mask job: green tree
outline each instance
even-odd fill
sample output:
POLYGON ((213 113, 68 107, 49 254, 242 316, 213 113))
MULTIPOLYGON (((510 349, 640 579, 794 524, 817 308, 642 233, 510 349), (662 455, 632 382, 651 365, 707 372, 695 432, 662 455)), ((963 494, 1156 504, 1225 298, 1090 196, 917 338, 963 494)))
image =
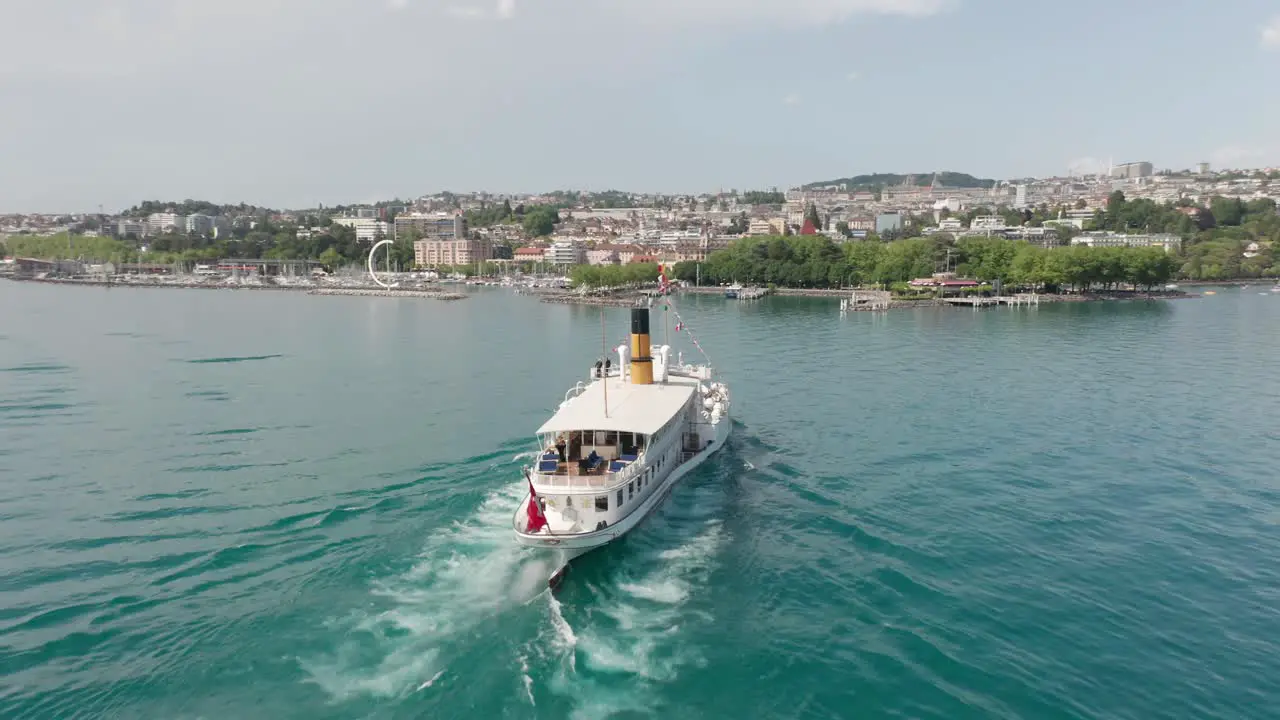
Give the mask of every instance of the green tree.
POLYGON ((785 197, 782 192, 772 191, 746 191, 742 197, 742 203, 750 205, 780 205, 786 202, 785 197))
POLYGON ((823 230, 823 225, 815 205, 810 203, 805 212, 805 220, 811 223, 816 230, 823 230))
POLYGON ((539 208, 524 215, 522 226, 526 233, 534 237, 543 237, 553 233, 556 225, 559 221, 558 213, 554 209, 546 208, 539 208))
POLYGON ((342 266, 344 259, 340 253, 333 247, 329 247, 325 251, 321 253, 318 259, 331 272, 335 272, 338 268, 342 266))

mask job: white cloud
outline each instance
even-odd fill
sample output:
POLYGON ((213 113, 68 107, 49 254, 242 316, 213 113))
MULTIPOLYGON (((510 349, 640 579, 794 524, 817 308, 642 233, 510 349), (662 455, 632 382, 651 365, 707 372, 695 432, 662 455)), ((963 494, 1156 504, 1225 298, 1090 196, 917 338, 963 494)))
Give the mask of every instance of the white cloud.
POLYGON ((1261 33, 1261 43, 1263 47, 1276 49, 1280 49, 1280 15, 1275 15, 1267 24, 1263 26, 1261 33))
MULTIPOLYGON (((581 94, 624 77, 640 79, 642 92, 682 76, 710 77, 742 60, 751 47, 728 36, 764 30, 784 43, 810 40, 809 26, 875 16, 923 17, 956 5, 955 0, 0 0, 0 28, 13 28, 0 47, 0 211, 129 206, 142 197, 198 197, 284 204, 347 201, 380 187, 406 192, 492 183, 506 189, 539 189, 547 183, 645 184, 678 166, 661 153, 683 158, 680 142, 652 141, 659 152, 641 153, 630 172, 592 152, 564 158, 557 148, 582 125, 579 106, 513 77, 573 77, 581 94), (394 98, 395 112, 368 112, 394 98), (440 97, 456 109, 441 113, 440 97), (708 46, 724 57, 704 57, 708 46)), ((783 84, 773 102, 783 115, 802 115, 809 90, 783 84)), ((629 118, 625 133, 657 137, 671 130, 660 117, 629 118)), ((759 174, 760 161, 754 157, 742 171, 759 174)))
POLYGON ((474 6, 447 6, 444 10, 445 14, 456 19, 471 20, 481 19, 485 17, 485 11, 481 8, 474 6))
POLYGON ((804 26, 838 24, 859 15, 875 15, 915 17, 925 17, 938 14, 954 4, 956 0, 616 0, 610 7, 634 16, 636 20, 665 25, 678 24, 716 25, 775 24, 787 26, 804 26))
POLYGON ((445 13, 454 18, 466 20, 508 20, 514 17, 516 13, 516 0, 497 0, 495 8, 491 11, 482 6, 473 4, 465 5, 453 5, 445 7, 445 13))

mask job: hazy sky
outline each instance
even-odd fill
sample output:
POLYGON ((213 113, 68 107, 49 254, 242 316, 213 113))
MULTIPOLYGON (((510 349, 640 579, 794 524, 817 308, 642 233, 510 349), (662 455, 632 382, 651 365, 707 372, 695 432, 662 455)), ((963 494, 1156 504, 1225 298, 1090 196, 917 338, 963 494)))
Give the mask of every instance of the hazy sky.
POLYGON ((194 198, 290 207, 413 196, 442 189, 522 192, 569 188, 684 192, 794 184, 867 172, 957 170, 998 178, 1065 173, 1070 165, 1147 159, 1160 166, 1280 164, 1280 4, 1274 0, 1171 1, 1165 0, 312 0, 0 0, 0 211, 118 210, 143 199, 194 198))

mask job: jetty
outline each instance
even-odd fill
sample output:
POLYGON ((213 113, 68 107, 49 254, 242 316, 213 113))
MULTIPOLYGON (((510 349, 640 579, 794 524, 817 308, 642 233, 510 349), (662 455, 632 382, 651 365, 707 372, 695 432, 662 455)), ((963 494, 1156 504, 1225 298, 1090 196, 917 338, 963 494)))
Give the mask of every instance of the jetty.
POLYGON ((852 311, 880 311, 890 309, 893 305, 892 295, 889 291, 877 290, 856 290, 851 292, 850 297, 841 300, 840 311, 842 315, 852 311))

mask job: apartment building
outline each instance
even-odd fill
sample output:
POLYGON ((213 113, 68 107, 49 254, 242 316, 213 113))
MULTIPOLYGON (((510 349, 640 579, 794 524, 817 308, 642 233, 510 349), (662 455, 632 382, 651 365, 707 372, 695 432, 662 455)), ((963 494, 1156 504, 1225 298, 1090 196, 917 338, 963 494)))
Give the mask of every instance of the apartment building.
POLYGON ((120 238, 124 238, 131 237, 139 239, 147 235, 148 226, 144 222, 126 219, 118 219, 115 224, 115 235, 120 238))
POLYGON ((1153 164, 1150 162, 1131 162, 1116 165, 1111 168, 1110 175, 1113 178, 1135 178, 1148 177, 1153 174, 1153 164))
POLYGON ((185 232, 187 220, 185 216, 173 213, 152 213, 147 220, 147 229, 149 234, 159 234, 172 231, 185 232))
POLYGON ((332 222, 338 225, 349 227, 355 230, 357 241, 364 243, 372 243, 377 240, 391 237, 391 225, 386 222, 371 218, 348 218, 334 218, 332 222))
POLYGON ((187 233, 201 235, 211 235, 214 227, 213 217, 201 214, 193 214, 185 218, 185 229, 187 233))

